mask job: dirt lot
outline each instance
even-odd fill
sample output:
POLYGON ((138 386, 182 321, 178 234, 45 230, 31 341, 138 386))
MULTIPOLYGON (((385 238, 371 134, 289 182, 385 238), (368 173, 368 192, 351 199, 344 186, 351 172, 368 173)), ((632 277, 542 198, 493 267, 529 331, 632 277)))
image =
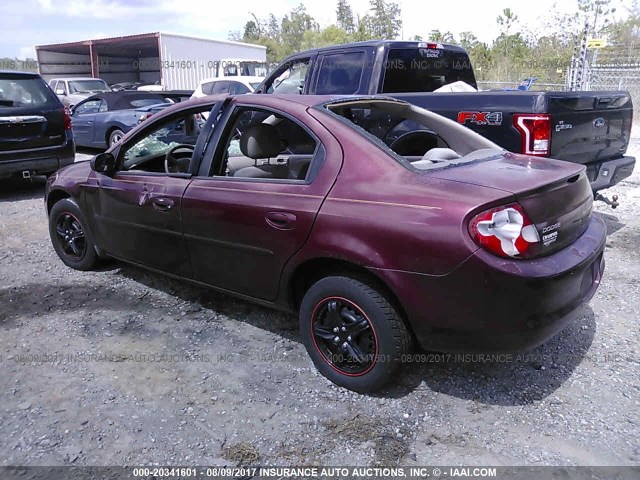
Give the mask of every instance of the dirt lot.
MULTIPOLYGON (((499 363, 439 361, 435 358, 407 366, 397 386, 377 396, 361 396, 333 386, 316 372, 298 338, 295 319, 203 289, 190 286, 117 263, 97 272, 79 273, 64 267, 50 245, 42 200, 43 182, 27 185, 3 182, 0 189, 0 465, 98 465, 145 464, 230 465, 243 464, 408 465, 480 464, 507 465, 640 465, 640 341, 638 311, 640 303, 640 174, 612 191, 622 197, 617 211, 598 205, 609 226, 606 275, 600 289, 581 319, 553 340, 516 361, 499 363)), ((633 152, 640 153, 640 139, 635 139, 633 152)))

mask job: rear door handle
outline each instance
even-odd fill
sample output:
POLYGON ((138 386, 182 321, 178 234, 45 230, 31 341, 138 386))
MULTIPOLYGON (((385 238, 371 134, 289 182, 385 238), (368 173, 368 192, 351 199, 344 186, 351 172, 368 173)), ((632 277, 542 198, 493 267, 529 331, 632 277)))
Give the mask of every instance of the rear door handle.
POLYGON ((172 209, 174 205, 174 201, 172 199, 165 197, 154 197, 152 200, 152 204, 155 209, 161 211, 168 211, 172 209))
POLYGON ((284 230, 290 230, 294 228, 297 218, 293 213, 287 212, 268 212, 265 217, 268 224, 273 227, 277 229, 284 230))

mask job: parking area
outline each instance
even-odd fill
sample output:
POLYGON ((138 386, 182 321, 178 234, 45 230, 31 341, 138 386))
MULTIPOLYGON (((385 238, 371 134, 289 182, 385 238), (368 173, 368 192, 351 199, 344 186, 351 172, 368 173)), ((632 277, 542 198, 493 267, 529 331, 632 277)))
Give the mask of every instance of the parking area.
MULTIPOLYGON (((640 463, 640 334, 638 312, 640 301, 640 176, 638 172, 608 193, 620 195, 620 206, 615 211, 598 202, 597 209, 607 222, 609 233, 606 254, 607 270, 600 289, 580 318, 557 337, 530 353, 492 362, 478 356, 452 356, 423 353, 406 365, 397 385, 375 396, 361 395, 336 387, 317 372, 299 340, 296 319, 220 294, 117 263, 86 273, 70 270, 59 261, 50 243, 43 203, 44 179, 0 183, 0 457, 5 465, 55 465, 62 464, 117 465, 153 464, 232 465, 240 464, 405 465, 471 464, 476 465, 627 465, 640 463)), ((629 154, 640 155, 640 138, 635 138, 629 154)), ((88 159, 92 152, 83 150, 76 160, 88 159)))

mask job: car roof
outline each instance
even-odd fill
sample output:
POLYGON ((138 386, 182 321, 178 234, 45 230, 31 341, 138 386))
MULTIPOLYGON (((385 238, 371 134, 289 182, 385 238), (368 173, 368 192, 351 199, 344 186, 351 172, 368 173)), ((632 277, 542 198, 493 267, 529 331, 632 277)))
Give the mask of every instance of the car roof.
POLYGON ((236 75, 234 76, 224 76, 212 77, 204 79, 199 82, 201 84, 217 81, 237 81, 242 83, 255 82, 262 82, 265 77, 253 76, 236 75))
POLYGON ((100 78, 88 77, 54 77, 56 78, 52 78, 48 81, 55 81, 53 80, 62 81, 66 81, 83 80, 81 81, 88 80, 99 80, 104 82, 104 80, 100 78))
POLYGON ((447 50, 466 52, 463 48, 455 45, 438 42, 433 42, 428 40, 420 41, 385 40, 384 40, 368 40, 366 41, 356 42, 345 44, 341 44, 306 50, 291 55, 280 63, 284 63, 289 58, 304 56, 331 51, 335 51, 341 49, 350 49, 354 47, 372 47, 376 48, 381 47, 410 48, 417 48, 419 44, 430 43, 437 43, 447 50))
POLYGON ((408 103, 395 98, 382 95, 372 95, 368 96, 358 95, 300 95, 292 94, 288 95, 284 94, 247 94, 241 95, 217 94, 194 98, 180 102, 164 110, 163 113, 169 114, 177 110, 193 108, 202 105, 213 104, 219 101, 223 101, 228 99, 239 98, 259 106, 277 107, 278 103, 285 101, 308 107, 314 107, 321 106, 328 103, 352 100, 378 100, 391 101, 409 105, 408 103))
POLYGON ((31 72, 16 70, 0 70, 0 75, 10 75, 37 78, 41 76, 36 72, 31 72))
POLYGON ((216 102, 220 102, 237 98, 252 103, 258 107, 263 106, 269 108, 278 108, 284 100, 303 107, 318 107, 331 102, 338 102, 342 100, 381 100, 397 102, 397 103, 409 105, 407 102, 394 98, 381 95, 370 96, 354 95, 307 95, 261 94, 244 94, 240 95, 220 94, 193 98, 175 104, 163 109, 159 112, 155 114, 153 118, 160 120, 173 114, 181 111, 208 105, 213 106, 216 102))

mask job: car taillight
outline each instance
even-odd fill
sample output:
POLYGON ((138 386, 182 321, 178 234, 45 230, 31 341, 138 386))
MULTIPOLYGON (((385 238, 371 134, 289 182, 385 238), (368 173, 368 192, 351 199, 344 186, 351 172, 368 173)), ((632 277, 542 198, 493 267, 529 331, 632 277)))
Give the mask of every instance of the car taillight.
POLYGON ((544 114, 538 114, 534 115, 528 114, 514 114, 513 119, 514 127, 520 132, 522 141, 522 153, 527 155, 546 156, 550 154, 551 132, 551 120, 550 115, 544 114))
POLYGON ((64 129, 67 130, 71 130, 72 126, 72 121, 71 116, 67 107, 63 107, 63 119, 64 129))
POLYGON ((491 209, 476 215, 469 224, 469 229, 472 237, 480 246, 499 256, 510 258, 525 257, 527 252, 532 245, 540 242, 538 231, 519 204, 515 203, 508 205, 491 209))
POLYGON ((140 123, 149 118, 154 114, 151 113, 147 113, 145 114, 141 114, 138 120, 138 123, 140 123))

